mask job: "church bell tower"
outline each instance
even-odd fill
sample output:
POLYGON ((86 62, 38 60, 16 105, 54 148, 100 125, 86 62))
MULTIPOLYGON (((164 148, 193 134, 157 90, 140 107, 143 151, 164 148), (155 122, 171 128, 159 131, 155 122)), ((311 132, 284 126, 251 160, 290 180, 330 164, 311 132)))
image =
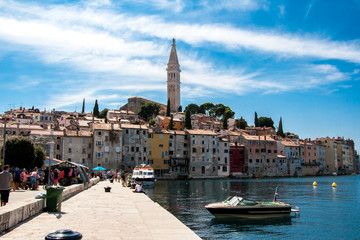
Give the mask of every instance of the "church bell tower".
POLYGON ((170 111, 173 112, 178 112, 178 109, 180 105, 180 72, 181 72, 179 63, 177 55, 176 48, 175 39, 173 39, 173 42, 169 59, 167 66, 167 100, 170 100, 170 111))

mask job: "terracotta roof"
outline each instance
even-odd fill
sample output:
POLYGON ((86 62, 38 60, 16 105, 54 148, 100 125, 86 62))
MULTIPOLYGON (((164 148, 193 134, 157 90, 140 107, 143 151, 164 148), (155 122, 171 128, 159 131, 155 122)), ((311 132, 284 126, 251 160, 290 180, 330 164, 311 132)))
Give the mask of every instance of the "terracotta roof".
POLYGON ((31 135, 48 135, 61 136, 65 135, 63 133, 63 131, 54 131, 52 132, 53 134, 52 133, 51 135, 51 130, 45 129, 41 130, 31 130, 30 136, 31 135))
POLYGON ((277 155, 278 158, 288 158, 286 156, 282 155, 277 155))
POLYGON ((118 125, 120 124, 114 124, 98 123, 94 123, 93 125, 93 129, 96 130, 112 130, 112 126, 113 124, 113 129, 116 130, 121 130, 120 126, 118 125))
POLYGON ((294 142, 290 141, 280 141, 281 144, 285 146, 294 147, 299 147, 299 145, 294 142))
POLYGON ((87 137, 91 137, 92 136, 92 132, 88 131, 66 131, 66 135, 69 136, 87 137))
POLYGON ((266 136, 263 135, 259 136, 254 135, 242 134, 242 138, 243 137, 247 140, 252 140, 256 141, 254 140, 267 141, 271 141, 276 142, 270 135, 266 136))
POLYGON ((186 130, 189 134, 194 135, 216 135, 218 134, 210 130, 194 129, 196 130, 186 130))
POLYGON ((121 124, 121 128, 125 129, 124 128, 138 129, 147 130, 148 128, 148 127, 144 125, 132 124, 121 124))

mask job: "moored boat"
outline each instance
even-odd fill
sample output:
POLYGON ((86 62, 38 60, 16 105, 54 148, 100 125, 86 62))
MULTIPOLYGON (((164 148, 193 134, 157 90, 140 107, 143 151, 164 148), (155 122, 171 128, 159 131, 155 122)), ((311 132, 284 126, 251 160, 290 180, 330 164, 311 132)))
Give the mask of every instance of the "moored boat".
POLYGON ((133 171, 131 179, 137 182, 142 182, 143 185, 152 185, 153 183, 156 179, 155 177, 153 168, 150 166, 145 164, 141 164, 141 165, 135 167, 133 171))
POLYGON ((247 200, 241 197, 237 196, 232 196, 221 202, 212 203, 205 206, 205 207, 210 213, 216 217, 225 217, 254 218, 277 217, 289 216, 292 210, 291 205, 283 202, 276 201, 277 192, 272 202, 256 201, 247 200))

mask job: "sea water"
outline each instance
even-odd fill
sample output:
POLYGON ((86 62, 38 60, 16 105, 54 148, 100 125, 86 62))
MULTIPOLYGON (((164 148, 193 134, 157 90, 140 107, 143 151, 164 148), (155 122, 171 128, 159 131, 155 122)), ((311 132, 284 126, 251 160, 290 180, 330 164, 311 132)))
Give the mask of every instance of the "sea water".
POLYGON ((360 239, 360 175, 354 176, 341 176, 282 178, 246 179, 248 180, 232 179, 202 180, 160 180, 155 183, 153 188, 146 190, 149 197, 158 203, 174 215, 203 239, 360 239), (291 215, 287 218, 253 219, 219 219, 214 217, 204 208, 206 204, 223 200, 230 196, 237 195, 251 200, 272 201, 277 186, 278 200, 300 208, 300 216, 291 215), (337 184, 336 188, 331 187, 333 182, 337 184), (314 181, 319 185, 313 186, 314 181))

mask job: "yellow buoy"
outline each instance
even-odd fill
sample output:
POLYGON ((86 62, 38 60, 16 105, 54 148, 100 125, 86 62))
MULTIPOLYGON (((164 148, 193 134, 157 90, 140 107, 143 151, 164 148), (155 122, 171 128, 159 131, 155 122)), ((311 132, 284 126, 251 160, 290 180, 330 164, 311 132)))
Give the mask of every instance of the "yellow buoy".
POLYGON ((334 188, 338 186, 337 185, 334 181, 332 184, 332 188, 333 186, 334 188))
POLYGON ((313 186, 317 186, 317 182, 315 180, 313 183, 313 186))

